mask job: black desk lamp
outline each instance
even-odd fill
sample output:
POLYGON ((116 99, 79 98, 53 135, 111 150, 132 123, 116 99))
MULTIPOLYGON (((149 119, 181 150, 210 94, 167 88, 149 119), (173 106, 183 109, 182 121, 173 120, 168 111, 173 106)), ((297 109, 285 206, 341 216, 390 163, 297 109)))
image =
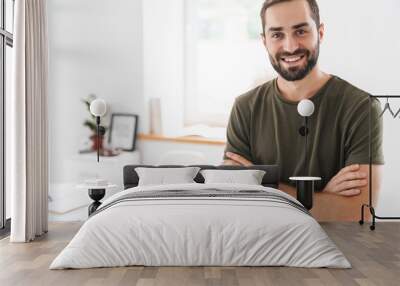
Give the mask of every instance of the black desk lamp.
MULTIPOLYGON (((90 107, 90 111, 96 118, 96 123, 97 127, 96 130, 97 140, 99 140, 100 135, 104 135, 105 133, 105 128, 102 126, 100 126, 100 118, 105 115, 107 109, 106 107, 106 103, 104 100, 100 99, 96 99, 91 102, 90 107)), ((97 145, 97 162, 99 162, 99 144, 95 144, 97 145)))

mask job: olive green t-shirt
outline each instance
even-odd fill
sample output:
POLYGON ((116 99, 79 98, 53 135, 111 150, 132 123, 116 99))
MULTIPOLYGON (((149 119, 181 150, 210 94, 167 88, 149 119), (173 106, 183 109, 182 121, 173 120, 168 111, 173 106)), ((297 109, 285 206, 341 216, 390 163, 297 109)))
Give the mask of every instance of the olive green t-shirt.
MULTIPOLYGON (((227 143, 225 151, 239 154, 255 164, 275 164, 280 166, 280 181, 290 184, 289 176, 317 176, 322 177, 322 181, 317 184, 317 190, 321 190, 343 167, 353 164, 369 164, 369 94, 359 89, 337 76, 332 76, 324 86, 311 99, 315 106, 315 111, 309 118, 309 130, 307 151, 309 164, 309 170, 304 175, 305 145, 305 138, 299 134, 299 128, 304 125, 304 118, 299 115, 297 109, 298 102, 291 102, 284 98, 280 93, 277 86, 277 79, 268 82, 238 97, 234 104, 227 129, 227 143)), ((383 164, 382 139, 382 120, 379 116, 381 108, 378 100, 372 98, 372 164, 383 164)))

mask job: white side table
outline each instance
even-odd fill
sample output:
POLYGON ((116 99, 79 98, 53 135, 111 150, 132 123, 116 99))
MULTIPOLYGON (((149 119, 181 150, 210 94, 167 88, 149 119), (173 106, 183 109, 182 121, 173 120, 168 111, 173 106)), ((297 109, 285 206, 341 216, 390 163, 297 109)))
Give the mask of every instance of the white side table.
POLYGON ((141 156, 139 151, 135 151, 133 152, 123 152, 119 155, 110 157, 102 156, 100 158, 100 162, 97 162, 96 153, 78 154, 69 158, 62 167, 64 171, 62 172, 58 170, 56 176, 60 175, 55 182, 83 182, 88 178, 94 178, 98 177, 121 186, 123 185, 123 167, 126 165, 130 165, 141 164, 141 156))
POLYGON ((82 184, 77 186, 77 188, 82 189, 87 189, 89 197, 93 200, 93 202, 88 208, 88 216, 89 216, 94 212, 97 210, 97 209, 101 204, 100 200, 104 197, 107 189, 119 187, 118 186, 114 184, 102 185, 104 186, 92 185, 82 184))

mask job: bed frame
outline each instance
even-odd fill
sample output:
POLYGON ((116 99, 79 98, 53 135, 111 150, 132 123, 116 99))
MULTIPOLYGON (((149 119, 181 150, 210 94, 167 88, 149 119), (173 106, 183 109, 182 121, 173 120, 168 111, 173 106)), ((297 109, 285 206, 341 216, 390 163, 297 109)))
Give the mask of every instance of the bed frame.
MULTIPOLYGON (((190 165, 190 167, 199 167, 203 170, 207 169, 230 170, 242 170, 251 169, 262 170, 266 171, 262 181, 262 185, 267 187, 278 188, 280 175, 279 172, 279 165, 256 165, 247 167, 237 166, 229 166, 223 165, 219 166, 205 165, 190 165)), ((126 165, 123 169, 123 175, 124 189, 135 187, 138 185, 139 179, 138 175, 134 169, 138 167, 157 168, 170 168, 187 167, 180 165, 161 165, 157 166, 151 165, 126 165)), ((200 183, 204 183, 204 178, 199 172, 195 178, 195 182, 200 183)))

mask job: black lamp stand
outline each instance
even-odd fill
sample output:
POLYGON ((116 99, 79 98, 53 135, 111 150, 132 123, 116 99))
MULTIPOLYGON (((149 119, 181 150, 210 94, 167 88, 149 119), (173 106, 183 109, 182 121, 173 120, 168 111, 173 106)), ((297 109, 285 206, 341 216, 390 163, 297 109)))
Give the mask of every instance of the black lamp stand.
POLYGON ((304 171, 304 176, 306 176, 308 172, 309 168, 308 153, 307 154, 308 136, 309 131, 308 126, 308 116, 304 117, 304 126, 302 126, 299 130, 300 135, 304 137, 305 137, 305 141, 304 152, 305 156, 304 171))
POLYGON ((102 136, 104 135, 106 130, 105 129, 104 127, 100 125, 100 116, 96 116, 96 128, 97 144, 97 162, 99 162, 100 149, 99 146, 100 136, 102 136))
POLYGON ((96 137, 97 143, 96 141, 97 149, 97 162, 99 162, 99 136, 100 130, 99 132, 100 126, 100 116, 96 116, 96 133, 97 139, 96 137))

